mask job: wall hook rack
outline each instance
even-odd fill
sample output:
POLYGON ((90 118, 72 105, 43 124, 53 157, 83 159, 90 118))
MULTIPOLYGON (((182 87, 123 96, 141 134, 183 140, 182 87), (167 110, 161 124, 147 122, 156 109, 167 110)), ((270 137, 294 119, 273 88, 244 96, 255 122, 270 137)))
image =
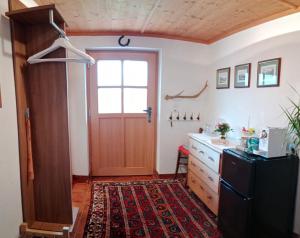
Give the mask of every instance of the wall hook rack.
POLYGON ((200 112, 196 118, 194 118, 194 112, 193 114, 192 112, 190 117, 187 117, 187 113, 185 111, 184 114, 179 114, 181 113, 176 110, 173 113, 172 111, 169 117, 170 126, 173 127, 173 122, 185 121, 186 122, 193 122, 191 121, 198 122, 196 121, 200 122, 200 112), (172 114, 175 113, 175 116, 172 114))
POLYGON ((181 94, 185 91, 184 90, 177 94, 172 96, 168 95, 165 96, 165 100, 176 99, 174 98, 190 99, 199 97, 205 90, 208 86, 208 82, 207 80, 203 88, 197 93, 193 95, 183 95, 181 94))

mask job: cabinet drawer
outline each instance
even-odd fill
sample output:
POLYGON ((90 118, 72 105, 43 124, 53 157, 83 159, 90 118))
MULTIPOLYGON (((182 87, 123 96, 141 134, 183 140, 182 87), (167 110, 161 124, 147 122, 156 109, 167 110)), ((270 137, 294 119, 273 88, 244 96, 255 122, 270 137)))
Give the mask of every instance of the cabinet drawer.
POLYGON ((203 160, 205 155, 205 149, 204 145, 203 145, 199 142, 195 140, 191 139, 190 140, 190 153, 196 157, 203 160))
POLYGON ((204 163, 213 170, 217 173, 219 173, 219 167, 220 157, 220 153, 217 152, 213 150, 206 146, 205 150, 204 163))
POLYGON ((220 153, 217 152, 205 145, 191 138, 190 141, 190 151, 192 155, 199 159, 210 168, 216 172, 217 173, 219 173, 219 169, 220 153))
POLYGON ((193 192, 199 197, 213 213, 217 215, 218 213, 219 197, 217 193, 216 193, 212 190, 200 179, 191 171, 189 169, 188 174, 188 185, 193 192))
POLYGON ((209 168, 202 162, 198 159, 196 158, 192 155, 190 155, 189 158, 189 162, 188 167, 191 171, 208 185, 214 192, 218 193, 219 191, 219 175, 209 168))

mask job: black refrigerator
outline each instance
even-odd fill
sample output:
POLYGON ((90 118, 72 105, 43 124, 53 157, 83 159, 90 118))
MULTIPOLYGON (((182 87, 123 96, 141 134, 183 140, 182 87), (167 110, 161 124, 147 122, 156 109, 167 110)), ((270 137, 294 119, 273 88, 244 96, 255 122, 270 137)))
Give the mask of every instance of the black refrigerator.
POLYGON ((254 155, 250 155, 244 152, 233 149, 224 150, 223 155, 221 171, 221 177, 218 225, 222 233, 224 238, 292 238, 294 212, 298 171, 298 157, 294 156, 288 156, 269 159, 254 155))

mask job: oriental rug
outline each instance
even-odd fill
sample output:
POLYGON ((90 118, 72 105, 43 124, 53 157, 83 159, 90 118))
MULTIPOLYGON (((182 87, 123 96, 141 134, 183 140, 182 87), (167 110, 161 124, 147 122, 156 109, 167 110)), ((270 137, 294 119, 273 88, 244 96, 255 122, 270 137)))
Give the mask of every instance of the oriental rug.
POLYGON ((91 203, 87 220, 84 237, 89 238, 110 238, 151 237, 155 238, 168 237, 173 238, 177 237, 210 238, 220 238, 221 236, 216 224, 216 218, 194 194, 187 191, 181 180, 152 180, 150 181, 120 182, 114 182, 106 183, 94 181, 92 185, 92 192, 91 203))

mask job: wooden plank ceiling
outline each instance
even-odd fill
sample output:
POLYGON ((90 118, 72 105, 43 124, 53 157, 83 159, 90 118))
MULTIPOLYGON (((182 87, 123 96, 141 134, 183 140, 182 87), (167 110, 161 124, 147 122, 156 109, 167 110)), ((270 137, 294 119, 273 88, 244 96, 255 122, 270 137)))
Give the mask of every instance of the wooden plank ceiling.
POLYGON ((232 34, 264 22, 300 11, 300 0, 35 0, 40 5, 54 3, 65 19, 68 25, 68 31, 69 35, 119 35, 124 34, 152 36, 184 40, 204 43, 209 44, 232 34))

